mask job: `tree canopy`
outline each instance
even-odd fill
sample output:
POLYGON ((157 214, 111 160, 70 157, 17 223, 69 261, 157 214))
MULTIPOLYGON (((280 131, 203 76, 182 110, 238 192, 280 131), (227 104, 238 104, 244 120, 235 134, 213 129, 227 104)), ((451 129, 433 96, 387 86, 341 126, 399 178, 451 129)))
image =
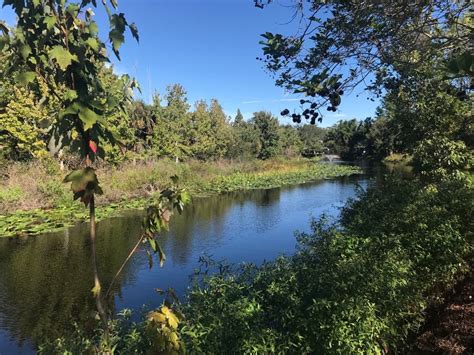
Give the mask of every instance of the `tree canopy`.
MULTIPOLYGON (((435 60, 437 66, 444 70, 446 80, 456 80, 456 85, 461 92, 469 88, 474 70, 474 62, 472 38, 473 24, 469 11, 470 1, 431 0, 427 1, 384 0, 380 1, 340 1, 294 0, 294 20, 299 20, 301 25, 297 34, 285 35, 266 32, 263 37, 264 62, 268 71, 277 77, 276 84, 292 92, 307 95, 301 102, 302 106, 311 105, 312 113, 306 109, 302 113, 303 117, 314 122, 316 118, 322 120, 321 107, 334 112, 340 104, 342 95, 351 92, 360 85, 379 95, 397 85, 417 68, 435 60)), ((254 0, 257 7, 263 7, 273 1, 254 0)), ((297 122, 302 116, 298 113, 293 117, 297 122)), ((282 114, 289 115, 286 109, 282 114)))

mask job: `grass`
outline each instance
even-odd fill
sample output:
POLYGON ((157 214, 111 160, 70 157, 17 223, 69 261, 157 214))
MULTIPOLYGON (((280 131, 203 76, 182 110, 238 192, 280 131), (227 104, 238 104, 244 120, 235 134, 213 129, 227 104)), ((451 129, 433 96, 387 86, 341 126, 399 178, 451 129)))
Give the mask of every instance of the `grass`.
MULTIPOLYGON (((166 160, 142 162, 137 164, 125 163, 118 167, 106 167, 98 168, 97 173, 105 194, 98 197, 97 219, 102 219, 119 215, 123 210, 144 208, 150 196, 168 184, 172 175, 180 176, 180 185, 188 189, 193 196, 199 196, 239 190, 269 188, 358 173, 360 169, 353 167, 319 163, 313 160, 304 159, 284 160, 277 159, 265 161, 227 161, 207 162, 191 161, 179 164, 166 160)), ((0 187, 0 237, 9 237, 21 235, 34 235, 58 230, 87 219, 87 210, 79 203, 73 200, 67 185, 61 182, 66 172, 60 170, 57 162, 50 161, 41 163, 15 164, 9 167, 0 187)))

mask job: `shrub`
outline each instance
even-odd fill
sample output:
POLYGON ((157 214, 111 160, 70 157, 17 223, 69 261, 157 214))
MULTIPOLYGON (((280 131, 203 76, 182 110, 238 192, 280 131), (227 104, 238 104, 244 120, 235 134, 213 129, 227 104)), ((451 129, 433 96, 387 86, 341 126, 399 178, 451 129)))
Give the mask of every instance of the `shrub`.
MULTIPOLYGON (((433 185, 424 185, 418 181, 407 181, 392 179, 379 188, 373 187, 345 207, 340 225, 329 225, 324 221, 312 221, 312 234, 298 234, 299 252, 292 257, 284 257, 260 267, 244 266, 237 271, 222 266, 216 274, 209 276, 209 271, 199 274, 185 307, 187 320, 182 332, 192 352, 217 353, 360 353, 380 353, 388 351, 400 351, 409 334, 418 328, 423 320, 423 310, 432 302, 438 301, 442 292, 466 266, 466 259, 472 251, 472 202, 474 198, 472 186, 465 178, 433 185)), ((221 264, 206 263, 207 268, 213 269, 221 264)))

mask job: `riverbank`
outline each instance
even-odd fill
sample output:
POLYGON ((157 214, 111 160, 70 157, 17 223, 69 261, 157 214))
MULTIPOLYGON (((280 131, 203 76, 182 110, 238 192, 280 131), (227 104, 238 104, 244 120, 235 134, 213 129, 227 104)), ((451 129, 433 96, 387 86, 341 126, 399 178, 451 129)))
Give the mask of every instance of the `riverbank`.
POLYGON ((443 297, 445 301, 441 304, 428 310, 427 320, 425 324, 417 335, 414 347, 409 354, 430 353, 472 354, 474 350, 474 271, 471 264, 469 272, 454 286, 443 297))
MULTIPOLYGON (((169 184, 171 176, 176 175, 180 177, 180 185, 190 191, 193 196, 199 196, 246 189, 269 188, 360 173, 360 169, 349 166, 320 163, 313 160, 302 159, 278 160, 237 162, 223 161, 208 163, 193 161, 177 164, 167 160, 163 160, 124 164, 119 167, 106 167, 98 168, 97 173, 105 194, 98 197, 97 219, 102 219, 119 215, 125 210, 143 208, 151 195, 169 184)), ((53 162, 13 165, 7 171, 0 188, 0 237, 9 237, 23 235, 34 235, 58 230, 86 220, 88 211, 80 203, 72 201, 72 196, 67 185, 61 182, 65 173, 53 162)))

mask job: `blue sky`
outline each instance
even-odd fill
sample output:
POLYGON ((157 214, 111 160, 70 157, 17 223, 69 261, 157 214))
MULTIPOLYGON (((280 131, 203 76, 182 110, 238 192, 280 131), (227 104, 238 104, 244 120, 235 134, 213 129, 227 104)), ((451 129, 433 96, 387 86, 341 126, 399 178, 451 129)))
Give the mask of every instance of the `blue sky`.
MULTIPOLYGON (((217 98, 228 115, 234 116, 239 107, 245 118, 250 118, 253 112, 260 110, 268 110, 277 115, 284 108, 292 109, 298 107, 299 96, 287 93, 281 88, 275 86, 272 77, 263 69, 262 62, 255 60, 261 54, 260 35, 266 31, 289 33, 295 28, 296 23, 287 24, 291 18, 292 10, 285 6, 285 0, 280 0, 263 10, 253 7, 253 0, 119 0, 119 10, 125 13, 129 22, 135 22, 139 28, 140 40, 138 45, 129 35, 121 50, 122 62, 112 58, 117 73, 127 73, 137 78, 142 88, 143 99, 148 102, 154 91, 163 93, 168 84, 179 83, 185 87, 191 104, 200 99, 217 98)), ((332 125, 340 119, 356 118, 361 119, 374 114, 377 103, 369 101, 361 88, 349 96, 345 96, 338 112, 326 114, 322 126, 332 125)), ((98 23, 105 38, 108 25, 104 20, 103 11, 100 6, 96 11, 98 23)), ((14 23, 14 16, 3 8, 0 12, 0 18, 7 21, 10 25, 14 23)), ((290 123, 290 119, 280 117, 281 123, 290 123)))

